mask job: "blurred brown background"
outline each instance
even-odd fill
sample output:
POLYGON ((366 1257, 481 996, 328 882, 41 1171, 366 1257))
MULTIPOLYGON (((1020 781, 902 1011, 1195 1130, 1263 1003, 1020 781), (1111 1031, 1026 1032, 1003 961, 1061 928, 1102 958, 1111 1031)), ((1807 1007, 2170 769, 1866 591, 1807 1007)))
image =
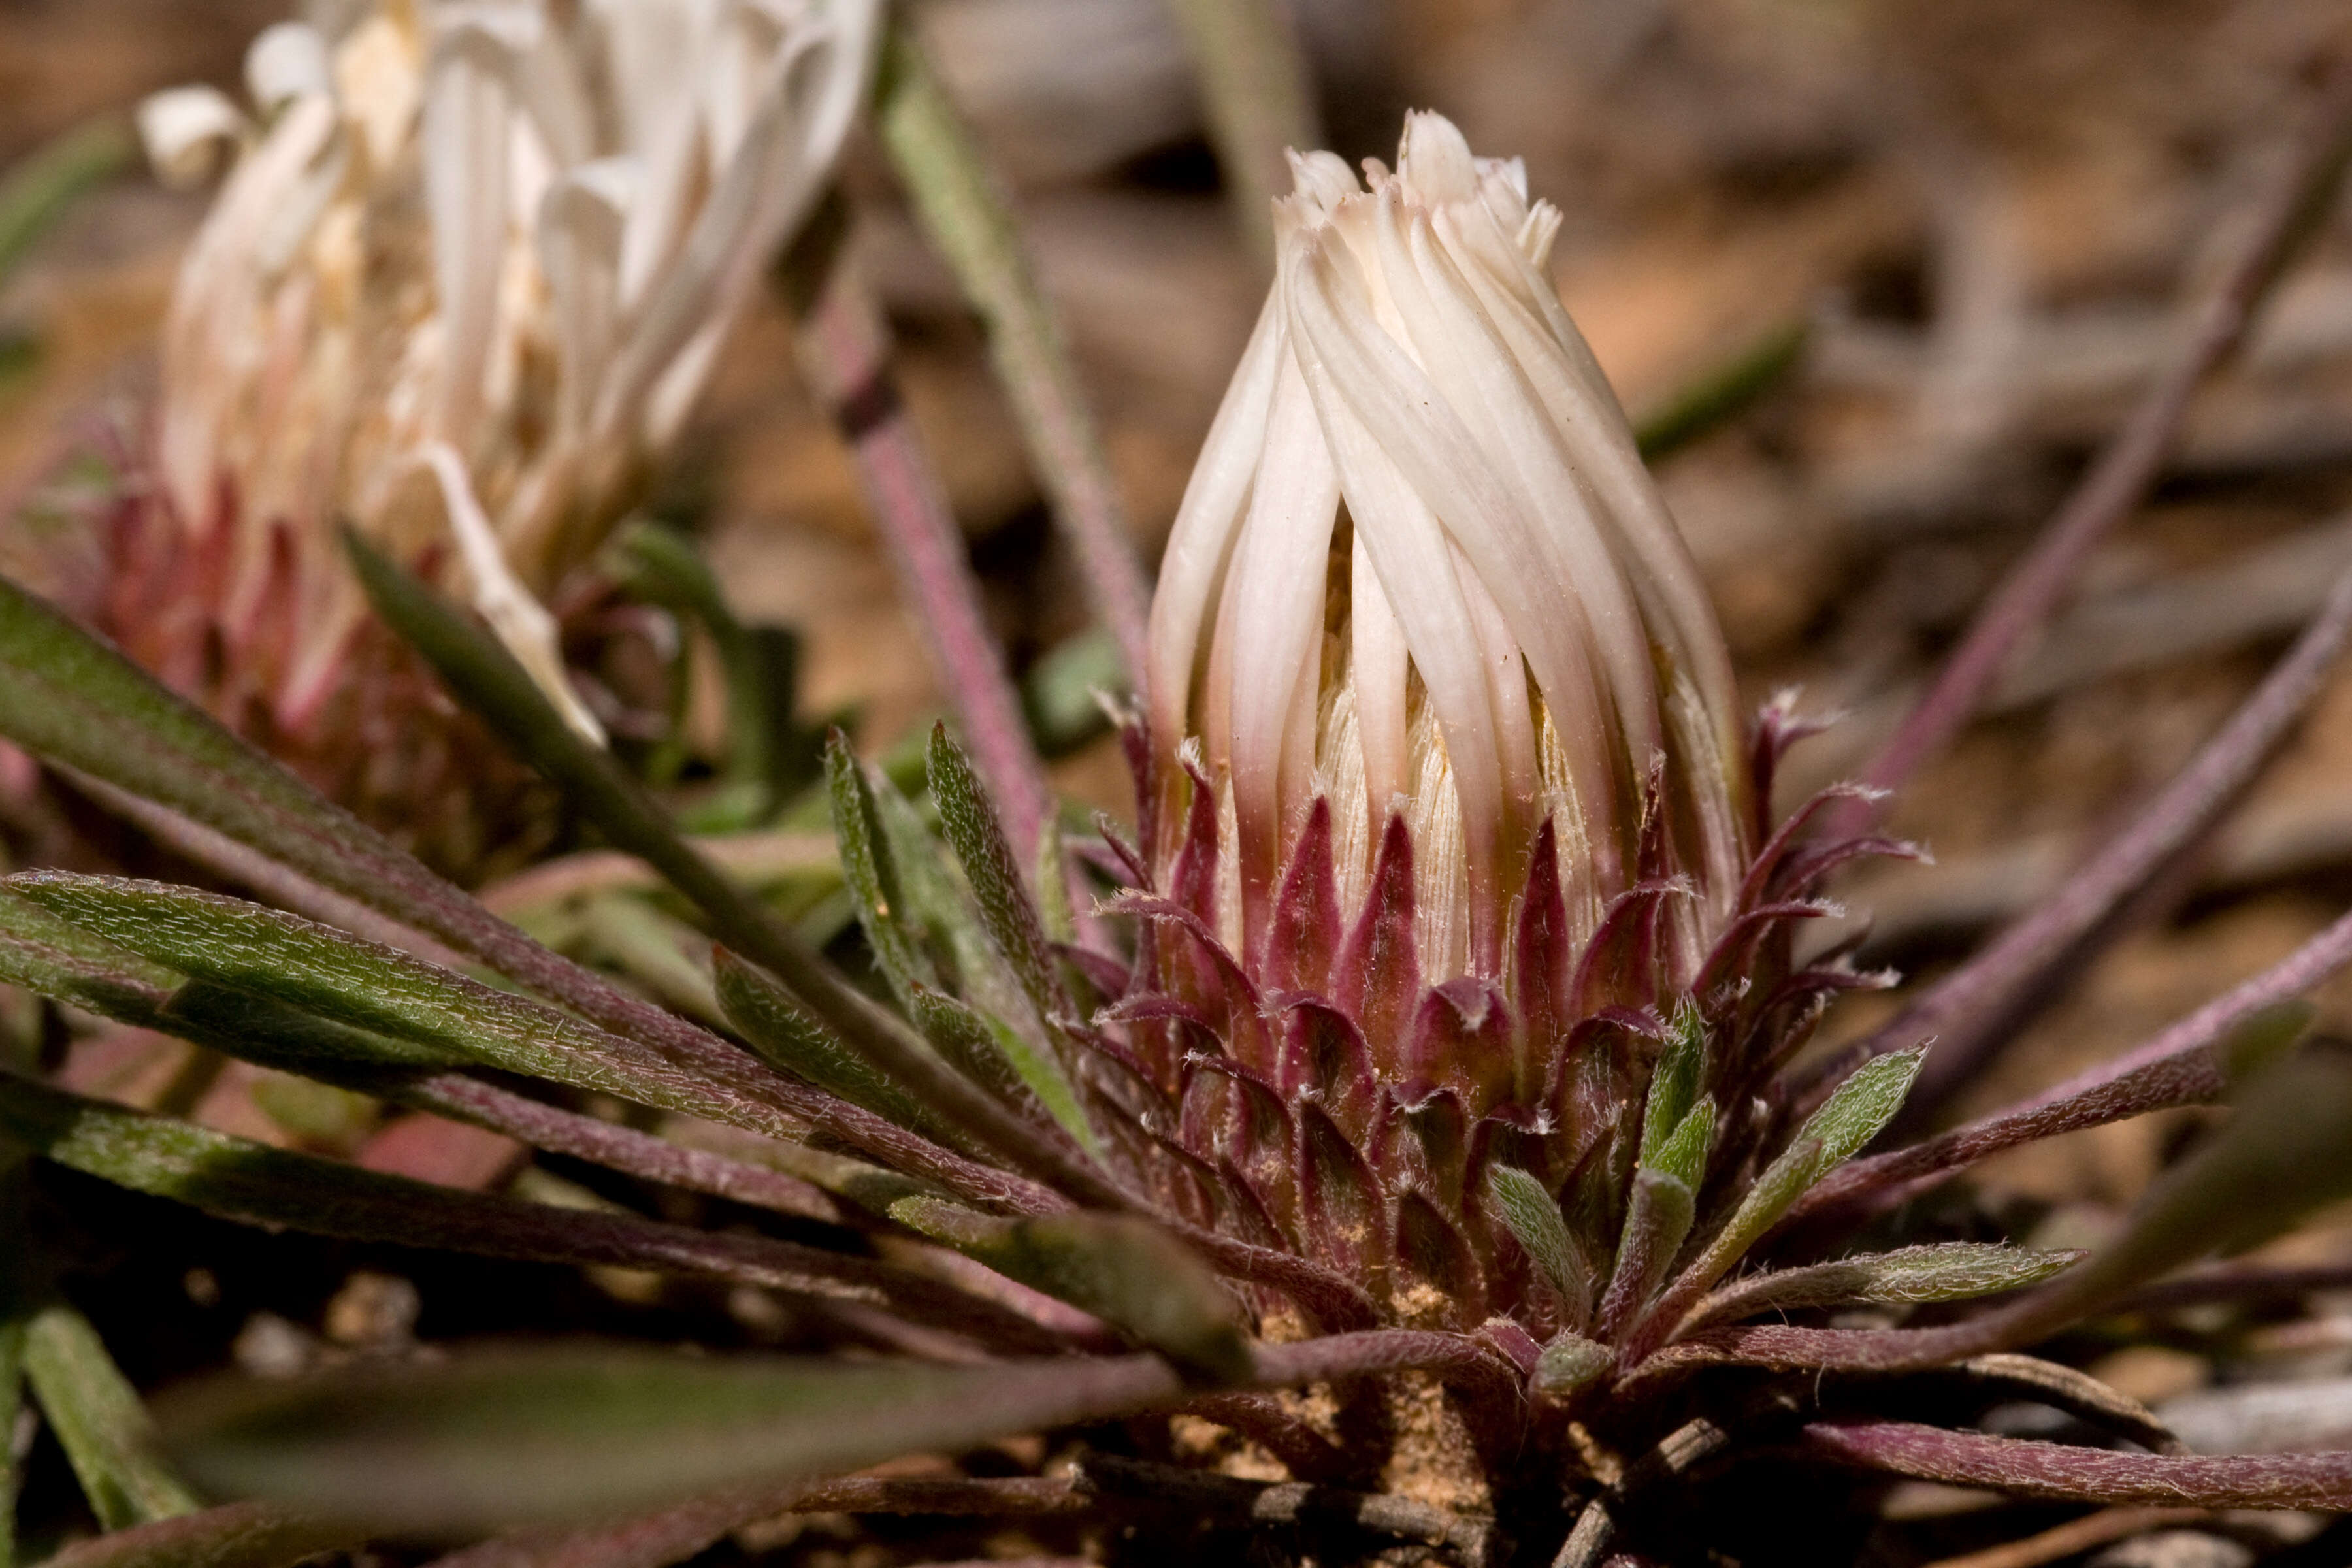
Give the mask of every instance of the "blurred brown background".
MULTIPOLYGON (((1661 479, 1709 581, 1753 696, 1801 682, 1810 708, 1850 710, 1840 728, 1800 754, 1801 783, 1821 784, 1865 755, 2000 569, 2014 557, 2167 349, 2180 302, 2214 264, 2294 127, 2315 61, 2352 44, 2341 0, 1297 0, 1334 147, 1388 157, 1405 106, 1444 110, 1485 153, 1524 156, 1532 187, 1568 215, 1557 264, 1561 291, 1637 418, 1758 343, 1801 325, 1802 359, 1756 408, 1664 461, 1661 479)), ((2278 295, 2246 358, 2201 399, 2155 500, 2102 551, 2071 606, 2010 675, 1997 712, 1921 784, 1898 817, 1941 863, 1855 879, 1876 959, 1930 969, 2060 879, 2091 833, 2179 764, 2352 561, 2352 229, 2340 211, 2278 295)), ((917 9, 952 87, 1012 178, 1098 407, 1143 553, 1155 556, 1262 287, 1223 205, 1182 48, 1158 0, 926 0, 917 9)), ((747 322, 704 409, 680 485, 704 504, 709 543, 740 610, 804 634, 812 707, 860 703, 864 741, 884 745, 936 706, 834 437, 794 383, 787 329, 773 312, 747 322)), ((2293 946, 2352 897, 2352 681, 2341 681, 2164 916, 2095 970, 1988 1086, 2001 1097, 2109 1052, 2293 946)), ((135 430, 175 256, 203 206, 132 177, 81 205, 0 297, 0 327, 37 343, 0 381, 0 488, 19 497, 101 424, 135 430)), ((1083 612, 969 319, 869 151, 855 163, 858 253, 883 287, 901 335, 910 399, 937 452, 1016 664, 1080 631, 1083 612)), ((154 88, 198 78, 233 85, 246 40, 284 10, 275 0, 8 0, 0 5, 0 159, 154 88)), ((2125 1199, 2158 1159, 2168 1130, 2137 1122, 2057 1142, 1993 1171, 1995 1185, 2097 1209, 2125 1199)), ((1099 747, 1061 764, 1074 794, 1116 807, 1118 774, 1099 747)), ((2339 990, 2331 1021, 2352 1028, 2352 990, 2339 990)))

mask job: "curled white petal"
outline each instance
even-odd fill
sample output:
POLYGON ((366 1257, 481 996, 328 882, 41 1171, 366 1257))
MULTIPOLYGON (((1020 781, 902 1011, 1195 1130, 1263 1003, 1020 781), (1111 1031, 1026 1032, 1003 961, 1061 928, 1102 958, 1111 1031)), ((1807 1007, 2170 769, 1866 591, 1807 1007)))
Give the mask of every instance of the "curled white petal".
POLYGON ((301 22, 280 22, 262 31, 248 48, 245 62, 245 77, 248 93, 264 114, 273 113, 291 100, 308 94, 332 91, 331 70, 325 38, 313 27, 301 22))
POLYGON ((208 86, 194 85, 170 89, 152 94, 140 103, 134 118, 145 152, 160 179, 176 188, 191 187, 213 174, 225 156, 248 135, 251 126, 246 116, 226 95, 208 86))
POLYGON ((449 530, 473 583, 474 606, 575 731, 596 745, 604 743, 604 730, 574 692, 565 673, 556 624, 548 611, 516 578, 506 561, 494 529, 478 500, 461 458, 446 441, 428 442, 418 456, 438 483, 449 530))

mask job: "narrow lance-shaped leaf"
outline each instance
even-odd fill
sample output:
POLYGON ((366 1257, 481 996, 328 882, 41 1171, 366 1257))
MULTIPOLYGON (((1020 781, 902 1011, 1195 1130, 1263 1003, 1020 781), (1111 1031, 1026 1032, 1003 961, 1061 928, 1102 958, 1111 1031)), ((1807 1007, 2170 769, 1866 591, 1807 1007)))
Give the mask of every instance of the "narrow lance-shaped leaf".
POLYGON ((951 1142, 961 1142, 913 1094, 826 1028, 769 975, 722 947, 714 953, 714 972, 721 1007, 755 1053, 773 1066, 903 1125, 951 1142))
POLYGON ((938 985, 938 977, 907 923, 913 910, 897 875, 891 846, 882 827, 872 785, 839 731, 829 737, 824 758, 831 820, 853 906, 881 973, 903 1007, 910 1005, 911 988, 918 984, 938 985))
POLYGON ((1810 1424, 1801 1430, 1800 1446, 1818 1456, 1861 1467, 1940 1482, 2071 1501, 2224 1508, 2311 1509, 2339 1512, 2352 1508, 2352 1453, 2206 1456, 2145 1454, 2008 1438, 1897 1421, 1848 1419, 1810 1424))
POLYGON ((1101 1139, 1082 1110, 1071 1083, 1052 1057, 1011 1026, 941 993, 918 988, 909 1009, 919 1030, 970 1075, 1001 1090, 1011 1088, 1013 1102, 1037 1104, 1088 1153, 1098 1155, 1104 1151, 1101 1139), (1005 1085, 1003 1075, 1009 1068, 1012 1084, 1005 1085))
POLYGON ((1705 1025, 1695 1005, 1686 1004, 1677 1010, 1652 1074, 1644 1106, 1639 1164, 1658 1169, 1657 1152, 1684 1121, 1696 1098, 1705 1069, 1705 1025))
POLYGON ((1006 1220, 935 1200, 916 1198, 891 1206, 892 1217, 1033 1288, 1091 1312, 1168 1356, 1194 1376, 1219 1384, 1246 1382, 1252 1372, 1251 1352, 1240 1328, 1234 1302, 1213 1273, 1181 1245, 1151 1223, 1129 1216, 1076 1214, 1024 1221, 1006 1220))
POLYGON ((417 1047, 414 1064, 477 1063, 729 1121, 740 1120, 740 1104, 639 1046, 520 996, 493 989, 389 947, 258 905, 174 886, 58 872, 31 872, 7 879, 6 886, 41 908, 151 962, 236 991, 261 996, 417 1047))
POLYGON ((1658 1287, 1693 1222, 1696 1198, 1691 1187, 1676 1178, 1657 1170, 1639 1169, 1636 1173, 1613 1272, 1601 1306, 1600 1323, 1604 1334, 1613 1334, 1633 1318, 1658 1287))
POLYGON ((1511 1235, 1568 1305, 1572 1315, 1580 1319, 1590 1310, 1592 1284, 1590 1267, 1570 1233, 1557 1202, 1534 1175, 1517 1167, 1497 1164, 1488 1170, 1488 1191, 1495 1210, 1511 1235))
POLYGON ((1810 1186, 1870 1142, 1895 1114, 1923 1063, 1925 1049, 1892 1053, 1871 1060, 1852 1074, 1800 1129, 1797 1136, 1749 1189, 1730 1221, 1674 1288, 1674 1303, 1678 1310, 1698 1297, 1771 1229, 1810 1186))
MULTIPOLYGON (((892 905, 904 925, 919 924, 953 976, 952 992, 959 1002, 1018 1036, 1026 1061, 977 1059, 961 1065, 979 1081, 1024 1089, 1035 1084, 1042 1070, 1061 1074, 1061 1065, 1046 1046, 1045 1022, 1037 1016, 1026 988, 986 928, 975 900, 949 863, 946 851, 916 808, 884 775, 869 778, 873 801, 902 904, 892 905)), ((908 998, 908 1007, 934 1045, 952 1056, 959 1047, 921 1022, 926 1003, 919 996, 908 998)), ((1076 1095, 1064 1079, 1060 1095, 1075 1107, 1076 1095)))
POLYGON ((709 1232, 620 1213, 586 1213, 431 1184, 271 1147, 173 1120, 92 1100, 17 1078, 0 1076, 0 1133, 72 1170, 236 1221, 361 1240, 548 1263, 616 1266, 716 1278, 796 1293, 906 1306, 1036 1341, 1027 1323, 928 1279, 871 1259, 762 1237, 709 1232))
POLYGON ((1906 1305, 1960 1300, 2013 1290, 2042 1282, 2088 1256, 2074 1250, 2029 1250, 2000 1244, 1953 1242, 1921 1245, 1756 1275, 1717 1292, 1696 1307, 1678 1331, 1767 1312, 1863 1304, 1906 1305))
POLYGON ((699 1358, 633 1349, 562 1349, 459 1355, 434 1367, 357 1367, 293 1384, 219 1383, 171 1400, 163 1414, 172 1448, 201 1483, 225 1493, 256 1496, 394 1528, 453 1531, 622 1513, 753 1481, 764 1486, 858 1468, 912 1451, 953 1452, 1008 1435, 1134 1413, 1182 1394, 1181 1380, 1158 1356, 1052 1359, 973 1366, 699 1358))
POLYGON ((987 931, 1012 965, 1042 1018, 1049 1019, 1068 1014, 1071 1005, 1059 977, 1039 910, 1024 879, 1022 861, 1006 837, 998 813, 967 757, 949 736, 943 724, 933 728, 927 756, 930 790, 940 811, 942 828, 971 884, 987 931))
POLYGON ((193 1512, 200 1503, 159 1453, 152 1424, 135 1390, 116 1366, 94 1328, 79 1312, 62 1303, 51 1303, 32 1315, 26 1337, 25 1367, 32 1390, 68 1459, 89 1506, 104 1529, 116 1530, 193 1512))
POLYGON ((1643 1163, 1644 1166, 1672 1176, 1696 1193, 1704 1181, 1716 1131, 1716 1110, 1712 1097, 1702 1097, 1685 1114, 1671 1134, 1643 1163))

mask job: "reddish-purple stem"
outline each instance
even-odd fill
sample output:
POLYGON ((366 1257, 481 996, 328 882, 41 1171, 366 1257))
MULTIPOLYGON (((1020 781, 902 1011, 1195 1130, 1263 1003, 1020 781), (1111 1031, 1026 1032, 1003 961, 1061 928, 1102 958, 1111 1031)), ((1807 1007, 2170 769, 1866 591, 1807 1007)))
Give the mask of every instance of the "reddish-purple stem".
MULTIPOLYGON (((2316 111, 2281 180, 2263 196, 2242 251, 2196 310, 2182 347, 2049 523, 2036 545, 2005 577, 1905 722, 1864 772, 1864 783, 1888 792, 1899 788, 1975 714, 2019 643, 2042 622, 2094 548, 2142 499, 2202 382, 2230 357, 2299 244, 2324 216, 2352 148, 2352 66, 2332 70, 2316 111)), ((1832 838, 1864 830, 1880 807, 1851 800, 1832 811, 1823 829, 1832 838)))
POLYGON ((887 543, 904 595, 970 748, 1016 846, 1034 849, 1051 805, 1049 794, 998 644, 987 627, 963 540, 931 459, 902 400, 891 368, 888 330, 879 310, 846 260, 836 260, 800 323, 801 358, 855 458, 869 506, 887 543))
POLYGON ((2129 899, 2182 854, 2194 849, 2268 759, 2316 694, 2352 630, 2352 572, 2339 578, 2318 616, 2271 673, 2158 796, 2055 892, 1873 1035, 1861 1048, 1874 1056, 1934 1040, 1935 1046, 1904 1110, 1905 1124, 1922 1124, 1952 1091, 1971 1079, 2011 1037, 2014 1007, 2063 966, 2071 966, 2129 899))
POLYGON ((2194 1505, 2204 1508, 2352 1509, 2352 1453, 2202 1456, 2154 1455, 2008 1438, 1897 1421, 1847 1419, 1810 1423, 1801 1431, 1799 1448, 1844 1464, 1934 1481, 2073 1501, 2194 1505))

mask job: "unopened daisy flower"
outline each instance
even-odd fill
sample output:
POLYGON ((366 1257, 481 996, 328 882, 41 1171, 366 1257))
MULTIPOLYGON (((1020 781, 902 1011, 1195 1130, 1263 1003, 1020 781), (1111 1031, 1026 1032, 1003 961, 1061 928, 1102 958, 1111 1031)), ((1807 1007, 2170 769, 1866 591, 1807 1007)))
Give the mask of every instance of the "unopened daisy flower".
POLYGON ((878 20, 872 0, 383 0, 340 9, 335 23, 280 23, 257 39, 246 63, 251 115, 212 89, 183 88, 149 100, 141 123, 164 174, 193 180, 226 148, 233 164, 180 275, 163 339, 158 469, 173 523, 213 567, 215 627, 232 653, 268 641, 273 719, 299 731, 332 691, 362 605, 331 543, 338 519, 412 562, 438 551, 457 557, 479 608, 582 728, 595 727, 562 680, 552 624, 538 597, 602 537, 672 443, 766 260, 823 188, 864 88, 878 20))
POLYGON ((1338 900, 1308 948, 1330 949, 1336 931, 1383 914, 1410 924, 1420 981, 1529 984, 1513 924, 1557 906, 1570 947, 1589 944, 1614 900, 1644 883, 1662 885, 1669 985, 1684 984, 1731 912, 1753 833, 1727 649, 1696 574, 1609 386, 1548 279, 1559 211, 1528 196, 1520 163, 1475 158, 1459 131, 1440 115, 1410 118, 1395 172, 1368 162, 1369 191, 1329 153, 1294 156, 1296 193, 1278 204, 1279 275, 1189 487, 1167 551, 1150 630, 1150 721, 1160 766, 1156 849, 1164 887, 1210 847, 1186 822, 1214 823, 1220 883, 1200 912, 1248 967, 1279 969, 1297 944, 1297 889, 1329 876, 1338 900))

